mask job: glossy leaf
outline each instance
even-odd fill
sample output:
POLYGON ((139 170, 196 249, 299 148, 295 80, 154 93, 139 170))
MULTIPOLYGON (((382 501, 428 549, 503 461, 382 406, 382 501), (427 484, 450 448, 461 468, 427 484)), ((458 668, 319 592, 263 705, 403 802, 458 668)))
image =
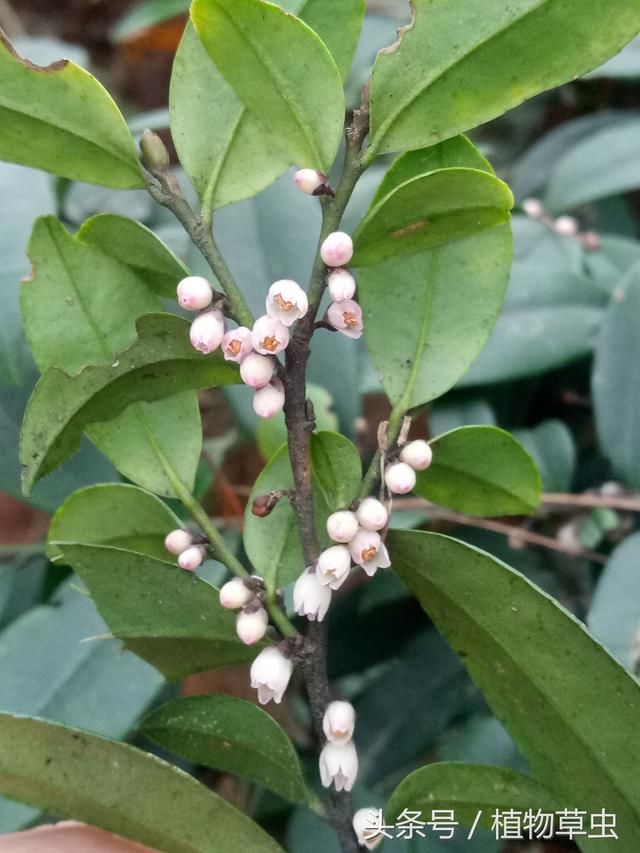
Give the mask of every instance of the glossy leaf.
POLYGON ((415 492, 431 501, 469 515, 480 516, 523 515, 531 514, 540 504, 540 475, 531 457, 511 434, 493 426, 464 426, 432 439, 433 461, 428 470, 418 473, 415 492))
POLYGON ((640 342, 637 332, 640 321, 640 267, 634 266, 622 282, 606 315, 597 345, 592 380, 592 387, 597 429, 601 447, 619 475, 634 489, 640 489, 640 398, 630 387, 629 366, 637 363, 640 356, 640 342))
MULTIPOLYGON (((204 357, 191 347, 187 336, 188 320, 168 315, 146 315, 138 321, 139 340, 106 365, 89 366, 73 376, 54 368, 47 371, 36 387, 25 413, 21 442, 24 491, 28 494, 33 484, 65 461, 77 450, 82 433, 89 425, 113 419, 132 404, 162 399, 187 388, 203 388, 233 383, 239 381, 236 366, 224 361, 219 351, 204 357)), ((151 436, 151 451, 162 454, 162 449, 155 447, 151 436)))
POLYGON ((498 718, 503 721, 527 759, 535 778, 563 803, 571 802, 588 811, 610 810, 616 814, 620 840, 581 841, 582 850, 617 851, 621 846, 633 849, 640 839, 640 793, 635 779, 640 750, 633 735, 640 709, 640 688, 571 615, 514 570, 484 552, 439 534, 390 530, 388 542, 394 568, 460 656, 498 718))
POLYGON ((314 480, 314 484, 320 492, 327 506, 331 512, 349 507, 358 495, 362 477, 362 467, 359 454, 352 442, 338 433, 325 431, 313 434, 311 441, 311 462, 314 480))
POLYGON ((519 0, 512 4, 488 4, 480 0, 413 0, 413 22, 401 31, 398 42, 380 53, 373 70, 371 90, 371 153, 379 154, 422 147, 456 135, 498 116, 536 94, 559 85, 594 68, 619 51, 640 29, 637 0, 621 0, 612 17, 598 0, 519 0), (425 70, 425 56, 430 59, 425 70))
POLYGON ((311 797, 305 784, 296 751, 288 736, 272 717, 254 704, 234 696, 212 695, 181 698, 168 703, 153 711, 142 721, 141 730, 144 735, 165 749, 195 763, 238 775, 260 784, 291 802, 305 802, 311 797))
POLYGON ((289 161, 304 166, 328 171, 333 162, 340 142, 344 119, 344 96, 339 72, 334 61, 320 38, 298 19, 285 13, 277 6, 257 0, 195 0, 191 8, 191 17, 202 43, 213 61, 241 101, 272 134, 278 134, 279 146, 287 154, 289 161))
POLYGON ((440 809, 453 810, 457 819, 463 826, 472 827, 480 810, 484 814, 478 826, 492 829, 492 817, 496 810, 507 811, 512 809, 519 812, 543 810, 553 812, 563 806, 554 797, 532 778, 509 769, 485 765, 444 762, 427 765, 415 771, 403 779, 391 794, 385 810, 385 818, 387 822, 395 821, 404 809, 426 813, 440 809))
MULTIPOLYGON (((84 544, 108 545, 143 554, 167 561, 171 558, 164 546, 164 537, 172 530, 180 527, 181 523, 164 501, 144 490, 132 485, 118 483, 114 484, 102 484, 79 490, 69 497, 57 511, 49 527, 48 542, 60 541, 74 541, 84 544)), ((46 553, 53 562, 60 562, 63 556, 58 549, 48 544, 46 553)))
POLYGON ((164 298, 175 299, 177 283, 190 273, 187 268, 176 256, 152 231, 134 219, 112 214, 99 214, 87 220, 78 231, 77 238, 98 248, 105 254, 127 265, 144 281, 151 291, 164 298))
POLYGON ((4 36, 0 36, 0 159, 46 170, 63 177, 118 188, 142 187, 144 183, 133 141, 123 117, 108 93, 92 75, 72 62, 63 59, 42 69, 18 57, 4 36))
POLYGON ((486 171, 462 167, 440 169, 413 178, 397 186, 373 205, 354 236, 355 250, 353 265, 366 266, 379 263, 404 252, 417 252, 438 247, 508 222, 513 199, 508 186, 486 171))
POLYGON ((282 853, 280 846, 253 822, 220 797, 183 772, 159 759, 131 746, 101 738, 87 732, 25 717, 0 714, 0 792, 37 806, 60 817, 84 821, 154 848, 182 853, 241 853, 249 849, 258 853, 282 853))
MULTIPOLYGON (((275 454, 287 439, 287 432, 283 413, 268 419, 259 419, 256 436, 258 446, 263 457, 268 460, 275 454)), ((322 431, 337 431, 339 427, 338 419, 332 408, 334 401, 330 394, 321 386, 311 383, 307 383, 307 396, 313 404, 317 428, 322 431)))
POLYGON ((84 581, 100 613, 114 636, 123 641, 125 647, 147 661, 170 680, 216 667, 249 661, 255 657, 255 649, 242 645, 235 632, 235 615, 221 607, 216 589, 193 574, 179 569, 173 564, 121 549, 99 545, 87 545, 70 542, 56 542, 64 557, 84 581))
POLYGON ((516 430, 514 436, 531 455, 539 471, 543 490, 547 491, 564 492, 570 492, 576 465, 576 450, 573 437, 569 429, 561 420, 550 419, 529 430, 516 430))

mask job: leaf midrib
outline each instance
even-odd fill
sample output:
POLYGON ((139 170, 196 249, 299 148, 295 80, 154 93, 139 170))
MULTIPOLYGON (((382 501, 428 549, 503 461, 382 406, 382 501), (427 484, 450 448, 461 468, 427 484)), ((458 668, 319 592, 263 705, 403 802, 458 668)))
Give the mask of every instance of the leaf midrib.
MULTIPOLYGON (((514 499, 521 505, 524 503, 526 507, 530 508, 535 505, 525 501, 516 493, 488 479, 485 479, 464 469, 457 468, 455 465, 444 463, 439 460, 437 462, 437 468, 464 476, 466 479, 484 486, 488 485, 495 490, 508 497, 514 499)), ((436 443, 433 447, 437 447, 436 443)))

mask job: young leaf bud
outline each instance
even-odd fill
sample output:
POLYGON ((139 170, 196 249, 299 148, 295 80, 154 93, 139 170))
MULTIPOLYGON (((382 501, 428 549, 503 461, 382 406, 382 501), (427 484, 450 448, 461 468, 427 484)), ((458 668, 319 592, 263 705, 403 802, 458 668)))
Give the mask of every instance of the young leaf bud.
POLYGON ((349 702, 343 701, 333 701, 326 708, 323 719, 323 730, 327 740, 333 743, 344 744, 351 740, 354 732, 356 715, 353 707, 349 702))
POLYGON ((262 387, 268 384, 272 378, 275 370, 275 363, 273 358, 261 355, 257 353, 251 353, 243 359, 240 368, 240 374, 244 383, 250 387, 257 389, 262 387))
POLYGON ((189 548, 193 543, 193 536, 190 531, 183 529, 176 529, 168 534, 164 541, 165 548, 172 554, 178 556, 189 548))
POLYGON ((149 168, 163 170, 168 168, 170 164, 170 159, 169 154, 160 136, 147 128, 142 135, 139 145, 145 163, 149 168))
POLYGON ((352 741, 343 744, 327 742, 321 752, 319 762, 320 775, 323 786, 327 788, 334 784, 336 791, 351 791, 356 779, 358 770, 358 758, 355 746, 352 741))
POLYGON ((328 585, 333 590, 339 589, 349 575, 351 564, 351 559, 349 549, 346 545, 336 545, 328 548, 321 553, 317 563, 316 570, 319 582, 324 585, 328 585))
POLYGON ((406 463, 400 461, 389 466, 385 473, 385 482, 390 492, 397 494, 405 494, 409 492, 414 488, 416 481, 416 476, 414 470, 406 463))
POLYGON ((372 497, 367 497, 361 501, 356 512, 357 519, 360 526, 366 530, 378 531, 382 529, 386 526, 388 519, 388 512, 383 503, 372 497))
POLYGON ((213 296, 213 291, 211 285, 204 277, 196 276, 190 276, 181 280, 177 287, 178 302, 183 309, 192 311, 201 310, 207 307, 211 304, 213 296))
POLYGON ((180 554, 178 558, 178 565, 183 569, 189 571, 193 571, 196 569, 203 563, 206 556, 206 549, 200 545, 192 545, 180 554))
POLYGON ((351 541, 358 531, 358 521, 355 513, 347 510, 342 510, 331 514, 327 520, 326 525, 327 532, 329 536, 334 542, 343 543, 347 543, 351 541))
POLYGON ((308 301, 306 293, 294 280, 280 280, 271 285, 266 301, 266 307, 267 315, 288 327, 292 325, 295 321, 305 316, 308 309, 308 301))
POLYGON ((353 243, 351 237, 347 234, 343 232, 333 232, 323 242, 320 249, 320 254, 323 261, 328 267, 342 267, 348 264, 351 260, 353 256, 353 243))
POLYGON ((226 333, 223 338, 221 344, 223 353, 225 360, 237 363, 241 363, 244 358, 252 352, 251 337, 251 331, 245 327, 241 326, 226 333))
POLYGON ((362 336, 363 328, 362 311, 359 305, 353 300, 345 300, 341 302, 333 302, 329 307, 327 311, 327 319, 330 325, 347 337, 354 339, 358 339, 362 336))
POLYGON ((309 195, 314 195, 326 185, 327 181, 326 175, 319 171, 307 168, 298 170, 294 176, 294 182, 297 188, 302 192, 309 195))
POLYGON ((341 268, 331 271, 327 278, 327 286, 332 300, 339 303, 353 298, 356 288, 356 283, 354 278, 348 270, 341 268))
POLYGON ((263 355, 276 355, 285 349, 289 342, 289 330, 283 323, 271 317, 264 315, 255 321, 251 335, 251 340, 253 348, 259 353, 263 355))
POLYGON ((302 573, 294 585, 293 593, 294 609, 298 615, 305 616, 311 621, 323 621, 330 604, 332 593, 329 587, 320 583, 316 573, 313 569, 302 573))
POLYGON ((282 497, 283 493, 279 491, 275 491, 260 495, 255 498, 252 504, 252 514, 258 517, 268 517, 275 508, 282 497))
POLYGON ((190 331, 190 336, 191 342, 195 349, 204 354, 208 354, 216 350, 220 345, 225 332, 225 321, 222 312, 216 309, 212 309, 201 314, 193 321, 190 331))
POLYGON ((219 595, 220 604, 225 608, 236 610, 244 607, 255 599, 255 593, 245 583, 243 578, 236 577, 222 585, 219 595))
POLYGON ((370 850, 374 849, 384 840, 384 834, 377 829, 380 824, 380 810, 371 807, 358 809, 354 814, 352 823, 359 845, 370 850))
POLYGON ((256 390, 253 400, 253 407, 254 411, 259 417, 266 418, 270 418, 281 412, 284 406, 285 398, 284 388, 282 382, 275 377, 270 383, 256 390))
POLYGON ((253 662, 250 672, 251 687, 258 690, 258 700, 263 706, 273 699, 276 704, 280 703, 287 687, 292 673, 293 667, 292 661, 287 657, 276 647, 269 647, 260 652, 253 662))
POLYGON ((239 613, 236 619, 236 631, 241 641, 247 645, 252 645, 258 642, 265 636, 268 624, 268 615, 266 610, 261 606, 256 607, 250 605, 239 613))
POLYGON ((570 216, 562 216, 555 220, 555 222, 552 229, 558 234, 562 236, 575 236, 578 232, 578 223, 576 219, 570 216))
POLYGON ((418 439, 407 443, 402 449, 400 453, 400 460, 409 465, 416 471, 421 471, 425 470, 431 465, 433 454, 431 447, 425 440, 418 439))
POLYGON ((389 556, 386 547, 382 541, 378 532, 361 529, 352 540, 349 547, 352 559, 358 565, 362 567, 369 576, 373 576, 378 568, 388 568, 390 564, 389 556))

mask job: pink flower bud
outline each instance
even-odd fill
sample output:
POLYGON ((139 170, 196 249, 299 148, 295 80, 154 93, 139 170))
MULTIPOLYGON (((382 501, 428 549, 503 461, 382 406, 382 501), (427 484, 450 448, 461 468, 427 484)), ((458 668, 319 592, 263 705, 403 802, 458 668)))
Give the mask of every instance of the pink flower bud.
POLYGON ((388 512, 383 503, 372 497, 367 497, 361 501, 356 512, 357 519, 361 527, 367 530, 377 531, 382 529, 386 526, 388 519, 388 512))
POLYGON ((191 342, 195 349, 204 354, 208 354, 216 350, 220 345, 225 332, 225 321, 222 312, 216 309, 212 309, 201 314, 191 323, 190 336, 191 342))
POLYGON ((582 244, 587 251, 596 251, 602 248, 602 240, 599 234, 594 231, 586 231, 579 237, 582 244))
POLYGON ((242 578, 236 577, 226 583, 221 587, 219 595, 220 604, 227 609, 232 609, 236 610, 244 607, 255 599, 255 592, 249 589, 242 578))
POLYGON ((522 209, 531 219, 539 219, 543 217, 545 213, 543 204, 538 198, 527 198, 522 203, 522 209))
POLYGON ((352 739, 354 731, 356 717, 354 708, 349 702, 343 701, 333 701, 326 708, 323 718, 323 730, 327 740, 333 743, 346 743, 352 739))
POLYGON ((385 482, 390 492, 397 494, 405 494, 409 492, 414 488, 416 481, 416 476, 414 470, 406 463, 400 461, 389 466, 385 473, 385 482))
POLYGON ((384 824, 384 819, 381 810, 371 807, 358 809, 353 816, 352 823, 359 845, 370 850, 374 849, 384 840, 384 833, 379 830, 380 826, 384 824))
POLYGON ((351 237, 347 234, 343 232, 333 232, 323 242, 320 249, 320 254, 323 261, 328 267, 342 267, 349 263, 353 256, 353 243, 351 237))
POLYGON ((320 755, 319 764, 320 775, 323 786, 328 788, 334 783, 336 791, 346 790, 350 792, 355 782, 358 771, 358 757, 353 741, 342 744, 329 742, 325 744, 320 755))
POLYGON ((263 355, 275 355, 284 350, 289 342, 289 330, 283 323, 271 317, 265 315, 257 319, 252 329, 251 339, 253 348, 259 353, 263 355))
POLYGON ((294 586, 293 593, 294 609, 298 615, 305 616, 311 621, 323 621, 330 604, 332 593, 329 587, 320 583, 315 571, 305 571, 298 579, 294 586))
POLYGON ((351 564, 351 559, 349 549, 346 545, 341 544, 329 547, 321 553, 316 566, 316 570, 319 582, 324 585, 328 585, 331 589, 335 590, 339 589, 349 575, 351 564))
POLYGON ((245 327, 241 326, 226 333, 222 339, 221 345, 225 360, 237 363, 241 363, 245 356, 252 352, 251 337, 251 331, 245 327))
POLYGON ((284 406, 285 398, 285 394, 283 384, 279 379, 275 378, 268 384, 256 390, 253 400, 253 409, 258 416, 264 418, 270 418, 281 412, 284 406))
POLYGON ((188 549, 193 544, 193 536, 190 531, 183 529, 176 529, 168 534, 164 541, 165 548, 172 554, 179 555, 188 549))
POLYGON ((266 307, 267 315, 288 327, 307 313, 308 307, 307 295, 295 281, 289 280, 280 280, 271 285, 266 301, 266 307))
POLYGON ((347 543, 351 541, 358 531, 358 521, 355 513, 347 510, 343 510, 331 514, 327 520, 326 527, 329 537, 334 541, 340 543, 347 543))
POLYGON ((575 236, 578 232, 578 224, 575 218, 568 216, 562 216, 554 221, 553 229, 556 233, 562 236, 575 236))
POLYGON ((408 443, 401 449, 400 456, 401 461, 411 466, 414 470, 421 471, 426 470, 432 462, 433 454, 431 447, 425 440, 418 439, 408 443))
POLYGON ((178 558, 178 565, 183 569, 189 571, 193 571, 199 567, 204 561, 206 554, 206 549, 200 545, 192 545, 180 554, 178 558))
POLYGON ((276 704, 280 703, 287 687, 292 673, 293 667, 292 661, 286 657, 275 647, 269 647, 260 652, 251 666, 250 675, 252 688, 257 689, 259 703, 264 705, 273 700, 276 704))
POLYGON ((354 300, 345 300, 341 302, 333 302, 329 307, 327 313, 327 319, 331 326, 346 336, 353 339, 357 339, 361 337, 363 330, 362 312, 360 307, 354 300))
POLYGON ((345 300, 351 300, 355 294, 356 284, 354 277, 348 270, 340 268, 332 271, 327 278, 327 284, 331 299, 335 302, 342 302, 345 300))
POLYGON ((272 378, 275 370, 275 363, 273 358, 261 355, 257 353, 251 353, 243 359, 240 368, 240 374, 244 383, 250 387, 255 388, 260 388, 268 384, 272 378))
POLYGON ((386 547, 382 542, 378 532, 361 529, 352 540, 349 547, 352 559, 358 565, 362 567, 369 576, 373 576, 376 572, 378 568, 388 568, 390 565, 389 556, 386 547))
POLYGON ((298 170, 294 176, 294 182, 297 188, 304 193, 310 195, 314 195, 321 187, 326 186, 327 178, 322 172, 308 168, 298 170))
POLYGON ((213 296, 213 291, 211 285, 205 278, 198 276, 189 276, 180 281, 177 287, 178 302, 182 308, 192 311, 201 310, 207 307, 211 304, 213 296))
POLYGON ((252 645, 258 642, 265 636, 268 624, 268 615, 266 610, 261 605, 256 609, 251 605, 239 613, 236 619, 236 631, 241 641, 247 645, 252 645))

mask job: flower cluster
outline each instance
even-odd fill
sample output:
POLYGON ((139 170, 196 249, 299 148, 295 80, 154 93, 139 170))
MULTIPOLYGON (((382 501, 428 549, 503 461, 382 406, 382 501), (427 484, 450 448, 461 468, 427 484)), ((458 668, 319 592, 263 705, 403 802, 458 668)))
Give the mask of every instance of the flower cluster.
POLYGON ((164 544, 167 550, 172 554, 178 557, 178 565, 183 569, 189 571, 194 571, 203 563, 206 556, 206 549, 203 543, 197 542, 192 532, 182 528, 170 532, 164 540, 164 544))
POLYGON ((255 576, 244 578, 236 577, 224 584, 220 590, 220 603, 224 608, 238 611, 236 619, 236 632, 241 641, 247 645, 253 645, 262 640, 266 633, 269 621, 268 613, 263 604, 264 587, 262 578, 255 576))
POLYGON ((324 787, 335 786, 336 791, 351 791, 356 779, 358 770, 358 758, 355 746, 352 739, 355 727, 355 710, 350 703, 343 701, 333 701, 327 706, 323 718, 323 730, 327 740, 321 752, 319 760, 319 768, 321 780, 324 787))

